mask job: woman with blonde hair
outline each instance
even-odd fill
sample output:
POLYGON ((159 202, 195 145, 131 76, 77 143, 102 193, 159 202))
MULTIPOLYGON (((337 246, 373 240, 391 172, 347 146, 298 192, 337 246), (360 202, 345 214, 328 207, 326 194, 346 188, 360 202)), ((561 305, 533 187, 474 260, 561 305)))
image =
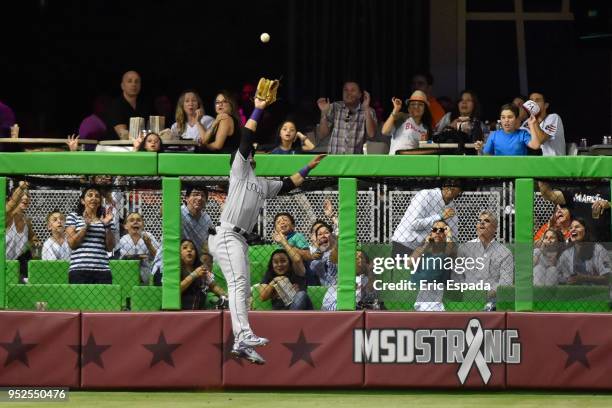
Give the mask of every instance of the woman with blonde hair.
POLYGON ((171 128, 172 137, 184 139, 193 140, 199 143, 203 140, 207 130, 211 128, 214 118, 205 114, 202 100, 198 93, 192 90, 186 90, 180 96, 177 103, 175 115, 176 121, 171 128))

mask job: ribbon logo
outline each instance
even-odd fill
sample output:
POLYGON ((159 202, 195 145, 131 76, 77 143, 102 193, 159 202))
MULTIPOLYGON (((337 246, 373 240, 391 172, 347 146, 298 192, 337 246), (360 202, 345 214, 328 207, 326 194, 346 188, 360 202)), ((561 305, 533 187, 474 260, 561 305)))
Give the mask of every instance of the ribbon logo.
POLYGON ((471 368, 475 364, 485 384, 487 384, 491 377, 491 373, 483 355, 480 349, 483 343, 484 337, 483 329, 479 320, 474 318, 469 321, 465 331, 465 340, 469 348, 457 373, 461 384, 464 384, 471 368))

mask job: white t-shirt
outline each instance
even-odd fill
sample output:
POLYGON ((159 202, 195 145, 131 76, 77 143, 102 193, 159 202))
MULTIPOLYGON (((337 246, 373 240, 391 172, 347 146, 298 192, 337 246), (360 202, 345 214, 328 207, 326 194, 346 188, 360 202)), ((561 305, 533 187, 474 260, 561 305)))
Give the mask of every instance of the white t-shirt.
MULTIPOLYGON (((178 135, 178 124, 175 122, 171 127, 171 134, 175 137, 179 137, 183 139, 193 140, 200 143, 200 137, 198 127, 195 125, 191 125, 187 122, 183 134, 178 135)), ((214 121, 213 117, 205 115, 200 119, 200 122, 206 130, 210 130, 209 129, 214 121)))
MULTIPOLYGON (((140 266, 141 277, 144 283, 148 281, 151 271, 152 262, 154 259, 147 246, 141 237, 135 245, 129 234, 125 234, 121 238, 118 245, 120 253, 120 257, 139 255, 145 255, 148 257, 142 260, 140 266)), ((160 245, 153 235, 147 232, 142 232, 145 234, 151 239, 151 244, 158 252, 160 245)))
POLYGON ((66 238, 61 245, 51 237, 44 242, 42 250, 42 260, 70 260, 70 255, 72 251, 68 244, 66 238))
POLYGON ((399 126, 395 126, 391 136, 389 155, 394 155, 397 150, 410 149, 415 149, 419 147, 419 142, 422 136, 427 134, 427 131, 422 124, 417 125, 412 117, 410 117, 402 122, 399 126))
MULTIPOLYGON (((566 155, 566 144, 564 134, 564 129, 562 121, 558 114, 552 113, 553 114, 548 114, 540 124, 540 128, 547 134, 549 135, 549 139, 545 143, 541 145, 542 154, 545 156, 555 156, 566 155)), ((529 126, 526 120, 521 127, 528 131, 529 131, 529 126)))

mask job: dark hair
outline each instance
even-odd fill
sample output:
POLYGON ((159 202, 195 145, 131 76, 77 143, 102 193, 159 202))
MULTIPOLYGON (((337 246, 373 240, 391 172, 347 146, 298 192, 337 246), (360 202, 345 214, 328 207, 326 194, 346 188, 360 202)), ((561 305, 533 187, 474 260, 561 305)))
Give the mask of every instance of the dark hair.
POLYGON ((314 232, 316 237, 317 234, 318 236, 318 231, 322 228, 324 227, 327 228, 330 233, 333 233, 333 229, 330 225, 325 222, 322 221, 320 225, 316 228, 314 232))
POLYGON ((281 213, 277 213, 274 218, 274 224, 276 224, 277 219, 282 216, 285 216, 290 219, 290 220, 295 227, 295 220, 293 216, 290 213, 286 212, 279 212, 281 213))
POLYGON ((424 112, 422 117, 421 120, 422 125, 424 126, 427 131, 428 137, 430 136, 433 130, 433 118, 428 104, 424 104, 424 112))
POLYGON ((158 153, 163 152, 163 142, 161 138, 158 134, 154 132, 149 132, 145 137, 139 147, 138 151, 146 151, 145 146, 147 141, 150 136, 157 136, 160 142, 159 145, 158 149, 156 152, 158 153))
POLYGON ((510 103, 509 104, 505 104, 501 106, 500 111, 500 115, 504 110, 508 110, 512 111, 516 118, 517 117, 518 119, 519 113, 519 108, 516 106, 510 103))
POLYGON ((310 230, 310 234, 311 234, 317 231, 314 228, 315 226, 319 224, 326 224, 325 221, 318 219, 311 224, 310 230))
MULTIPOLYGON (((195 252, 194 262, 193 267, 195 269, 201 265, 200 257, 198 252, 198 248, 197 247, 193 241, 189 239, 181 239, 179 248, 182 247, 183 243, 188 242, 190 242, 194 248, 195 252)), ((183 271, 182 264, 182 259, 181 262, 181 272, 183 271)))
POLYGON ((434 80, 433 75, 429 72, 417 72, 412 75, 412 79, 413 79, 417 76, 422 76, 426 81, 428 85, 433 86, 434 84, 434 80))
POLYGON ((562 231, 558 229, 552 228, 548 228, 544 233, 542 236, 542 240, 546 234, 550 231, 554 233, 557 241, 554 245, 552 245, 553 252, 557 254, 557 255, 565 249, 565 239, 562 231))
POLYGON ((342 82, 342 86, 344 89, 344 86, 348 83, 352 83, 356 84, 360 92, 362 92, 362 88, 360 82, 358 81, 354 78, 347 78, 342 82))
POLYGON ((450 116, 451 121, 459 117, 460 116, 458 107, 464 94, 468 94, 471 96, 473 103, 473 111, 469 118, 475 119, 479 119, 481 114, 481 108, 479 100, 475 92, 468 89, 464 89, 459 96, 459 100, 455 104, 451 113, 451 118, 450 116))
POLYGON ((366 262, 367 263, 369 264, 370 263, 370 259, 369 255, 364 251, 366 250, 361 249, 357 249, 356 253, 357 252, 361 252, 363 255, 366 262))
MULTIPOLYGON (((294 120, 288 119, 280 123, 277 129, 276 134, 276 142, 278 143, 278 147, 282 145, 282 140, 280 134, 283 126, 287 123, 292 123, 295 127, 297 132, 297 125, 294 120)), ((296 136, 292 144, 291 149, 292 150, 293 150, 297 153, 301 153, 302 151, 302 147, 300 139, 296 136)))
POLYGON ((195 190, 200 191, 202 191, 207 200, 208 196, 208 190, 206 186, 204 185, 188 184, 186 187, 185 199, 186 198, 195 190))
POLYGON ((285 255, 288 259, 289 267, 286 275, 284 276, 288 277, 295 274, 291 260, 290 256, 285 249, 276 249, 270 256, 267 268, 262 281, 270 282, 276 275, 273 269, 273 261, 274 255, 281 253, 285 255))
MULTIPOLYGON (((580 241, 580 245, 576 247, 576 254, 580 260, 590 260, 593 256, 595 244, 592 240, 591 229, 590 225, 586 223, 586 219, 578 217, 572 219, 572 223, 577 222, 582 225, 585 231, 583 241, 580 241)), ((571 240, 569 246, 575 246, 576 242, 571 240)))
POLYGON ((515 96, 514 95, 513 100, 517 98, 519 98, 524 101, 524 102, 528 100, 528 98, 524 95, 520 94, 515 96))
POLYGON ((100 196, 100 205, 97 211, 96 216, 100 218, 102 217, 104 212, 102 204, 102 200, 103 196, 102 192, 98 186, 94 185, 89 185, 84 187, 81 191, 81 193, 78 201, 76 213, 81 215, 84 213, 85 205, 81 202, 84 198, 88 190, 94 190, 98 192, 100 196))

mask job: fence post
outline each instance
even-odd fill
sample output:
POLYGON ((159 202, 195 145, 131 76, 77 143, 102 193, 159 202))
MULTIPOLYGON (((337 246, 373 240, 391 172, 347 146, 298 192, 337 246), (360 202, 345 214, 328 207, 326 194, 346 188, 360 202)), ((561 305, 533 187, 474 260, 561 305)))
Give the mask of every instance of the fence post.
POLYGON ((515 202, 515 311, 533 311, 533 210, 534 180, 530 178, 526 179, 516 179, 515 202))
POLYGON ((162 222, 163 250, 163 276, 162 299, 162 309, 177 310, 181 308, 180 284, 180 254, 181 218, 180 214, 181 180, 177 177, 162 177, 162 207, 163 211, 162 222))
POLYGON ((337 301, 337 310, 355 310, 355 271, 356 263, 357 199, 357 180, 353 178, 339 178, 339 213, 338 266, 337 301))
POLYGON ((6 191, 7 181, 6 177, 0 177, 0 237, 2 237, 0 240, 0 308, 7 308, 7 295, 6 274, 6 255, 5 247, 6 243, 5 234, 6 234, 5 227, 6 191))

